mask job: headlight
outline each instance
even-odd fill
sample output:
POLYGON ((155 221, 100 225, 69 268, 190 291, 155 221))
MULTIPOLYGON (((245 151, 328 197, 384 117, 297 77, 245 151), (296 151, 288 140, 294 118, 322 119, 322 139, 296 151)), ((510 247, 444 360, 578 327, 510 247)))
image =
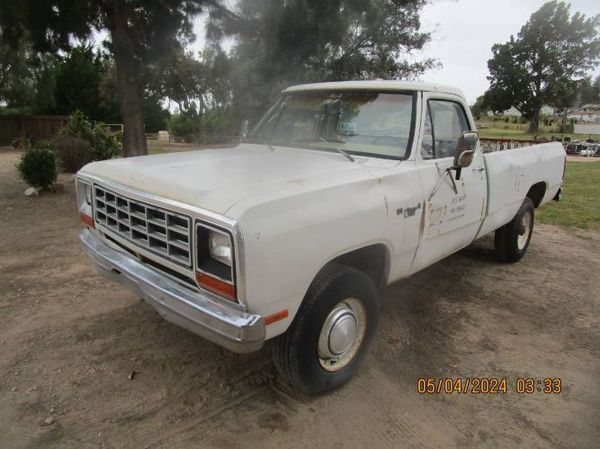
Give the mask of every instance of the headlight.
POLYGON ((76 184, 77 202, 81 221, 87 226, 91 228, 95 227, 93 219, 92 194, 92 185, 88 182, 78 178, 76 184))
POLYGON ((235 279, 235 260, 234 241, 231 232, 226 229, 208 223, 196 222, 196 281, 199 287, 208 290, 234 302, 238 302, 235 279))
POLYGON ((77 201, 79 209, 87 213, 91 214, 92 206, 92 184, 88 182, 81 179, 77 179, 76 184, 76 189, 77 201))
POLYGON ((87 204, 91 206, 92 204, 92 190, 91 185, 87 184, 84 184, 85 194, 85 199, 87 204))
POLYGON ((214 259, 231 267, 232 261, 232 248, 231 241, 229 235, 219 232, 215 231, 211 231, 209 235, 209 248, 210 256, 214 259))

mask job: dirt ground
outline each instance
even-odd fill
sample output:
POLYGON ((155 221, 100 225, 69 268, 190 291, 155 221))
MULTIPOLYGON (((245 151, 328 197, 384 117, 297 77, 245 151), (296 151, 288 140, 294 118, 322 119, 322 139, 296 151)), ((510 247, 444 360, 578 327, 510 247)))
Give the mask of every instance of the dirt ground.
POLYGON ((596 162, 600 162, 600 158, 598 157, 591 157, 575 155, 568 155, 567 157, 567 161, 580 162, 586 162, 591 163, 596 162))
POLYGON ((282 385, 271 362, 269 346, 257 353, 241 356, 226 351, 162 320, 156 312, 123 288, 108 283, 94 273, 80 249, 72 176, 61 176, 67 192, 30 198, 23 195, 26 186, 18 179, 14 166, 18 154, 4 151, 0 155, 0 448, 245 448, 585 448, 600 447, 600 234, 537 225, 528 254, 519 264, 505 265, 493 260, 491 239, 486 237, 469 248, 385 290, 381 324, 374 345, 358 375, 344 388, 323 398, 297 396, 282 385), (417 378, 422 377, 507 377, 509 392, 503 395, 444 394, 422 395, 416 393, 417 378), (516 393, 516 377, 546 378, 561 377, 562 392, 556 395, 516 393))

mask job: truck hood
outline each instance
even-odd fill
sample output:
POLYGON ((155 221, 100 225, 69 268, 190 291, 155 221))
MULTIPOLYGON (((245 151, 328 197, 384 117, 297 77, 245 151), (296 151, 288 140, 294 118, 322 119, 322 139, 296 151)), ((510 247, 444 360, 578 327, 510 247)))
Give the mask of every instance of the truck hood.
POLYGON ((320 186, 333 185, 356 178, 357 173, 365 174, 366 170, 358 159, 354 164, 340 154, 322 151, 277 147, 273 151, 262 145, 243 144, 233 148, 212 149, 110 160, 91 163, 85 166, 79 173, 112 181, 139 190, 181 202, 224 215, 234 204, 251 196, 261 196, 293 194, 320 186))

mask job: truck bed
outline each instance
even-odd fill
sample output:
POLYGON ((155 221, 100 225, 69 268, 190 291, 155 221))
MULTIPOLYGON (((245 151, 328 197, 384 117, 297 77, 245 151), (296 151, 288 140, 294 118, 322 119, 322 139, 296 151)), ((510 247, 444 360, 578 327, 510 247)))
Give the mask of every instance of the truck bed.
POLYGON ((560 142, 552 142, 493 152, 483 154, 487 175, 487 186, 488 196, 486 217, 479 232, 478 237, 482 236, 504 225, 513 218, 530 189, 537 184, 540 189, 543 183, 543 197, 537 206, 554 198, 562 182, 564 163, 566 154, 560 142))

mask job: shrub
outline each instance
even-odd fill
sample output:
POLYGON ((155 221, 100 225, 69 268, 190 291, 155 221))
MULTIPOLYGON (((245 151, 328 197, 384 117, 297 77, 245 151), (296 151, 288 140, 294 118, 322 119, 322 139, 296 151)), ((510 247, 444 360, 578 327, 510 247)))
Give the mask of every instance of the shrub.
POLYGON ((13 138, 10 145, 14 148, 20 150, 26 150, 30 147, 30 143, 28 138, 24 136, 18 136, 14 138, 13 138))
POLYGON ((78 137, 61 136, 55 139, 54 146, 55 152, 60 161, 62 170, 72 173, 76 172, 92 159, 90 143, 86 140, 78 137))
POLYGON ((187 141, 193 141, 194 136, 199 130, 200 118, 190 113, 172 114, 168 121, 168 129, 171 135, 178 137, 183 137, 187 141))
POLYGON ((21 160, 17 166, 21 176, 25 181, 29 185, 37 188, 48 189, 56 179, 57 175, 56 159, 54 153, 47 149, 40 149, 36 148, 27 151, 22 155, 21 160))
POLYGON ((54 149, 54 145, 52 141, 50 140, 40 140, 32 144, 32 148, 43 149, 53 150, 54 149))
POLYGON ((201 134, 204 136, 210 136, 214 139, 222 140, 223 137, 239 134, 239 126, 235 127, 233 117, 230 111, 221 109, 210 109, 203 115, 201 125, 201 134))
POLYGON ((574 131, 574 125, 571 123, 561 123, 558 128, 558 132, 561 133, 573 133, 574 131))
POLYGON ((186 142, 209 143, 222 142, 224 138, 237 134, 239 131, 235 125, 235 121, 233 116, 229 110, 221 108, 209 109, 200 116, 193 112, 180 113, 171 115, 168 121, 168 129, 171 136, 175 137, 184 138, 186 142))
POLYGON ((107 126, 102 123, 97 123, 93 129, 93 139, 91 143, 92 149, 92 159, 93 161, 110 159, 119 156, 121 153, 121 145, 117 138, 112 134, 107 126))
POLYGON ((62 153, 59 152, 64 168, 68 171, 67 166, 79 169, 87 162, 110 159, 121 155, 121 144, 116 135, 111 133, 108 127, 102 123, 92 124, 81 111, 77 110, 71 114, 68 124, 60 131, 60 138, 68 137, 82 139, 89 144, 85 150, 80 142, 68 141, 65 142, 64 156, 73 158, 69 161, 62 160, 62 153), (84 159, 84 152, 86 156, 84 159))
POLYGON ((93 140, 94 135, 92 125, 91 123, 81 111, 75 110, 70 116, 66 126, 60 130, 59 135, 62 136, 79 137, 84 139, 91 143, 93 140))

